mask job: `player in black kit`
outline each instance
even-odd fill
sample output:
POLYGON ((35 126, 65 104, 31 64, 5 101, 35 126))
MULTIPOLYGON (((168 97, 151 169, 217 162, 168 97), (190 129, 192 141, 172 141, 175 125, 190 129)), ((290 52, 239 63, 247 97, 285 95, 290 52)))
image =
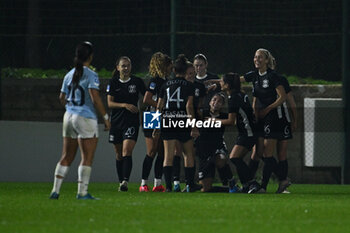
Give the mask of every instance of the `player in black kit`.
MULTIPOLYGON (((153 161, 157 154, 154 170, 155 176, 154 183, 153 192, 164 192, 165 190, 164 186, 161 183, 163 171, 164 151, 163 143, 158 134, 156 138, 153 138, 152 135, 153 129, 144 129, 145 141, 146 141, 147 153, 143 162, 142 174, 142 178, 141 185, 139 189, 140 192, 148 192, 149 190, 147 183, 148 178, 151 170, 153 161)), ((143 102, 148 105, 145 111, 155 111, 157 106, 158 99, 162 85, 167 81, 167 77, 171 74, 173 65, 171 59, 168 55, 158 52, 153 54, 150 61, 149 72, 152 77, 149 82, 144 98, 143 102)))
POLYGON ((253 108, 258 120, 258 133, 259 138, 256 147, 256 152, 259 157, 263 156, 264 163, 263 176, 260 192, 265 192, 272 172, 276 170, 277 162, 273 156, 273 153, 276 147, 277 141, 286 137, 284 130, 284 125, 280 123, 283 117, 282 105, 286 98, 285 90, 277 73, 273 70, 275 66, 275 62, 274 58, 268 50, 264 49, 258 49, 255 54, 254 59, 254 63, 256 70, 249 72, 242 77, 243 81, 252 82, 253 86, 253 108))
POLYGON ((201 192, 229 192, 233 193, 239 191, 239 189, 236 185, 231 169, 229 169, 229 173, 225 175, 229 178, 229 187, 224 187, 212 186, 213 179, 215 176, 215 168, 218 167, 220 168, 225 166, 227 163, 227 157, 226 159, 227 149, 224 140, 225 125, 229 125, 233 123, 232 120, 227 120, 228 114, 221 111, 224 105, 225 101, 225 97, 223 93, 215 93, 209 103, 210 110, 203 110, 203 117, 208 120, 209 118, 215 121, 222 121, 219 127, 200 128, 200 135, 197 140, 196 145, 196 153, 198 157, 200 162, 199 167, 199 181, 202 186, 201 192))
POLYGON ((114 144, 116 155, 116 168, 120 183, 119 191, 128 191, 128 181, 131 173, 132 165, 132 153, 136 143, 138 135, 140 121, 139 120, 139 113, 138 106, 139 94, 144 95, 146 90, 144 83, 140 78, 131 75, 131 60, 127 57, 124 56, 119 58, 116 64, 116 69, 112 78, 107 88, 107 96, 108 106, 112 109, 111 120, 111 127, 109 137, 109 142, 114 144))
MULTIPOLYGON (((204 84, 206 81, 213 80, 219 80, 218 76, 212 73, 207 71, 208 64, 208 60, 204 54, 199 53, 194 56, 193 63, 196 73, 196 81, 204 84)), ((200 109, 201 111, 205 110, 209 110, 209 103, 211 99, 214 94, 220 92, 220 88, 218 86, 214 88, 209 84, 210 85, 206 85, 207 92, 200 109)), ((219 169, 218 170, 219 175, 223 185, 227 185, 228 183, 228 179, 229 179, 225 174, 229 172, 229 168, 230 169, 228 164, 225 165, 225 166, 219 169)))
MULTIPOLYGON (((176 139, 182 143, 184 153, 185 167, 186 187, 188 192, 196 191, 197 187, 194 183, 194 177, 195 171, 194 166, 193 143, 192 136, 198 136, 198 130, 195 128, 188 127, 187 120, 194 118, 193 101, 194 88, 193 84, 185 80, 184 76, 187 68, 187 58, 183 55, 179 55, 174 64, 175 77, 173 80, 169 80, 163 85, 161 89, 157 107, 158 111, 162 112, 162 123, 161 134, 164 144, 164 164, 163 171, 166 183, 166 191, 168 192, 172 191, 173 165, 173 161, 176 139)), ((159 130, 154 130, 155 135, 159 130)))

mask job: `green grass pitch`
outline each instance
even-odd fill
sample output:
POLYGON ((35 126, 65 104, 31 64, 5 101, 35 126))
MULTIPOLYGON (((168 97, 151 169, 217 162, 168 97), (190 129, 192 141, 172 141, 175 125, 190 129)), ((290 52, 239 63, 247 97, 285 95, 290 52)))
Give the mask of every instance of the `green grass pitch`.
POLYGON ((299 185, 295 184, 290 187, 291 194, 281 194, 277 195, 273 193, 276 189, 276 185, 270 185, 267 194, 260 194, 198 193, 138 193, 138 184, 129 184, 129 192, 124 193, 116 192, 116 184, 104 183, 93 183, 88 187, 91 194, 102 199, 97 201, 87 200, 76 200, 75 195, 77 187, 75 183, 63 183, 59 200, 48 200, 52 183, 0 183, 0 233, 7 233, 21 232, 28 233, 82 232, 86 233, 91 232, 103 233, 108 232, 234 232, 266 232, 270 233, 303 232, 323 232, 327 233, 340 232, 350 232, 350 187, 345 185, 299 185))

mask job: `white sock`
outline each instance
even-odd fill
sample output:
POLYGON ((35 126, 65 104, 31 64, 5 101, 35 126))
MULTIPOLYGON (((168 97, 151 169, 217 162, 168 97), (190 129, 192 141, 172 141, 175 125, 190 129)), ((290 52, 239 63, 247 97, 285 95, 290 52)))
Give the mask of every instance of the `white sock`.
POLYGON ((174 185, 179 185, 180 183, 180 181, 174 181, 174 185))
POLYGON ((141 184, 141 186, 147 185, 147 180, 142 179, 141 184))
POLYGON ((155 177, 154 182, 154 186, 156 187, 161 185, 161 181, 163 180, 159 179, 156 179, 155 177))
POLYGON ((65 177, 69 170, 69 166, 63 166, 59 164, 61 163, 57 163, 54 176, 54 180, 52 192, 55 192, 59 194, 61 186, 65 177), (63 178, 59 178, 56 176, 59 176, 63 178))
POLYGON ((88 193, 88 186, 91 173, 91 166, 86 166, 80 165, 78 168, 78 194, 84 196, 88 193))

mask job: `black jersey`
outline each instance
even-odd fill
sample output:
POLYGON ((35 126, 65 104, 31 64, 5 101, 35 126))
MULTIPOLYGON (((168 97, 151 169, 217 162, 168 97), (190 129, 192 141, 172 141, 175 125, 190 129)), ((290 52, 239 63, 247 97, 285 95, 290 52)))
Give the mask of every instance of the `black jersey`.
MULTIPOLYGON (((116 75, 111 79, 107 88, 107 95, 113 96, 115 102, 132 104, 137 107, 138 106, 139 94, 144 95, 146 90, 144 83, 139 77, 131 76, 129 80, 125 82, 125 81, 120 80, 119 76, 116 75)), ((139 126, 139 114, 132 113, 124 108, 114 108, 112 110, 111 119, 112 127, 120 128, 121 129, 130 126, 139 126)))
POLYGON ((276 101, 277 97, 277 94, 276 89, 281 83, 280 79, 276 72, 268 68, 267 73, 261 76, 258 71, 251 71, 244 75, 245 80, 248 82, 252 82, 253 86, 253 96, 254 96, 258 99, 260 104, 261 104, 261 108, 265 108, 276 101))
MULTIPOLYGON (((221 148, 224 143, 224 137, 225 127, 222 123, 220 128, 204 128, 204 127, 199 129, 200 135, 197 141, 199 147, 200 146, 208 146, 212 147, 216 149, 221 148)), ((219 115, 214 115, 208 110, 204 110, 203 113, 203 118, 206 118, 227 119, 229 114, 220 112, 219 115)))
MULTIPOLYGON (((162 85, 168 80, 158 77, 153 77, 155 78, 151 78, 147 87, 147 91, 151 92, 153 94, 152 99, 157 102, 159 97, 160 92, 162 85)), ((148 106, 146 109, 146 111, 155 111, 155 108, 151 106, 148 106)))
MULTIPOLYGON (((291 120, 287 105, 286 100, 282 105, 277 107, 277 111, 279 118, 279 119, 284 118, 287 122, 291 122, 291 120), (282 116, 282 117, 279 116, 283 115, 282 116)), ((288 81, 284 76, 280 75, 279 76, 281 85, 284 87, 286 94, 290 93, 291 91, 290 85, 288 81)))
MULTIPOLYGON (((216 89, 208 91, 206 94, 205 99, 204 99, 202 108, 205 110, 209 110, 209 103, 214 94, 220 92, 221 90, 222 89, 218 86, 216 89)), ((197 77, 196 76, 196 81, 197 81, 204 84, 205 81, 212 80, 216 80, 220 78, 216 75, 209 72, 207 72, 206 77, 202 79, 200 79, 197 77)))
POLYGON ((254 136, 255 124, 255 118, 253 112, 253 110, 249 101, 248 95, 242 92, 232 92, 228 99, 228 112, 231 113, 236 113, 236 124, 238 129, 239 135, 244 135, 250 137, 254 136))
POLYGON ((204 84, 196 80, 195 80, 193 84, 194 86, 194 95, 193 104, 195 112, 195 114, 196 114, 199 103, 199 100, 206 95, 206 91, 205 86, 204 84))
POLYGON ((185 78, 176 77, 175 79, 169 80, 165 82, 161 89, 159 98, 163 98, 165 102, 164 110, 169 111, 187 112, 186 111, 186 107, 187 101, 189 96, 193 96, 194 94, 194 87, 192 83, 184 79, 185 78))
POLYGON ((291 92, 291 88, 289 83, 287 79, 285 79, 287 78, 281 75, 278 75, 278 76, 280 79, 280 84, 284 87, 286 95, 287 94, 290 92, 291 92))

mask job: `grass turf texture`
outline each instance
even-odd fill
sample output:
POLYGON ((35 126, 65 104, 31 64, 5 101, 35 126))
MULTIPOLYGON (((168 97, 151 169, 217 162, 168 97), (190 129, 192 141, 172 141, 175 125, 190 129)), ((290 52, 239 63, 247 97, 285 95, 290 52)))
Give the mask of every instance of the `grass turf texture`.
POLYGON ((117 192, 117 185, 108 183, 92 183, 89 187, 89 192, 102 200, 76 200, 75 196, 77 185, 73 183, 63 183, 59 200, 48 200, 52 183, 0 183, 0 232, 4 233, 23 232, 29 233, 50 232, 85 232, 218 232, 322 232, 350 232, 350 187, 337 185, 294 185, 290 187, 291 194, 273 194, 278 185, 270 185, 267 194, 255 194, 203 193, 138 193, 138 184, 129 184, 129 192, 117 192))

